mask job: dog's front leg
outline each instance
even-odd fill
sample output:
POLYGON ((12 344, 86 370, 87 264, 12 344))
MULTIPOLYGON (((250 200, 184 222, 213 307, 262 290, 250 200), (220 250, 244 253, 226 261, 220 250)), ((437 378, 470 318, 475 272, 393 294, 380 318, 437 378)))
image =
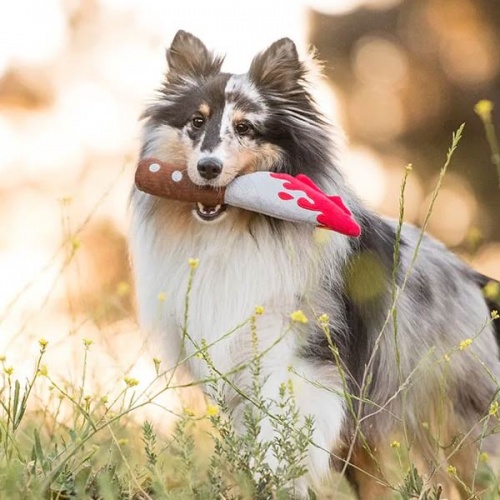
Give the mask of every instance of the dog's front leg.
MULTIPOLYGON (((293 390, 293 399, 300 416, 299 425, 305 426, 307 417, 311 417, 313 422, 311 440, 305 461, 307 475, 297 481, 294 486, 298 494, 305 496, 309 485, 315 486, 325 479, 330 469, 330 452, 338 442, 345 414, 345 405, 336 369, 332 366, 322 366, 304 358, 296 357, 292 359, 291 368, 282 366, 270 374, 263 387, 263 398, 275 402, 279 397, 280 387, 284 384, 290 383, 293 390)), ((274 405, 270 405, 271 415, 265 418, 262 424, 262 438, 266 440, 273 439, 277 431, 271 422, 273 411, 281 411, 274 405)), ((269 457, 271 467, 277 465, 273 457, 269 457)))
MULTIPOLYGON (((277 455, 276 446, 279 446, 280 433, 285 425, 282 418, 292 404, 297 414, 296 427, 307 434, 306 422, 309 416, 312 420, 311 441, 304 456, 303 463, 307 470, 307 474, 289 484, 294 490, 297 497, 306 497, 308 487, 318 485, 330 471, 330 452, 338 443, 345 415, 345 404, 338 369, 332 364, 322 363, 300 356, 296 338, 291 331, 288 336, 260 357, 260 373, 261 382, 259 399, 263 402, 265 411, 260 413, 261 417, 259 438, 262 443, 276 443, 267 449, 265 460, 272 471, 276 472, 283 463, 277 455), (290 397, 285 407, 282 402, 290 397)), ((264 341, 272 337, 268 332, 261 330, 260 338, 264 341)), ((243 411, 235 411, 239 416, 237 426, 241 429, 243 411)), ((255 404, 248 401, 241 401, 242 405, 255 404)), ((264 352, 261 345, 260 353, 264 352)), ((291 445, 298 446, 298 442, 291 445)), ((293 434, 288 437, 293 439, 293 434)))

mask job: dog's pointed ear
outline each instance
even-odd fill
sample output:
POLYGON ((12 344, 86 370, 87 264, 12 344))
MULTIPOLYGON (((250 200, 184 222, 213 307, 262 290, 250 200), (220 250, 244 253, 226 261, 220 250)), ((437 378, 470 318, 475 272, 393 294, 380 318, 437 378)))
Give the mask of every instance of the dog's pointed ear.
POLYGON ((170 46, 166 52, 166 56, 168 64, 168 71, 167 76, 169 80, 181 80, 187 77, 196 78, 205 78, 219 73, 223 62, 223 58, 216 56, 209 51, 200 39, 185 31, 179 30, 176 34, 170 46))
POLYGON ((252 81, 261 86, 286 90, 295 86, 304 74, 304 67, 300 61, 296 46, 292 40, 288 38, 282 38, 274 43, 268 48, 254 58, 251 64, 249 72, 249 76, 252 81))

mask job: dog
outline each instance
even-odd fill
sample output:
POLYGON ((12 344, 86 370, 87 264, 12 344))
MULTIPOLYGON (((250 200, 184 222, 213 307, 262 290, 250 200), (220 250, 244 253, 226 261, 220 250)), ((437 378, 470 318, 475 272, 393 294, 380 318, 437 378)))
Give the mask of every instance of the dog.
MULTIPOLYGON (((500 370, 498 343, 499 327, 492 319, 494 305, 486 300, 481 289, 490 280, 470 268, 441 244, 411 225, 404 224, 399 235, 399 223, 381 217, 364 207, 345 182, 339 169, 332 127, 313 99, 311 57, 301 58, 293 41, 284 37, 255 56, 246 75, 221 72, 223 58, 214 54, 194 35, 179 30, 166 52, 168 70, 156 99, 145 109, 141 158, 153 157, 182 166, 195 184, 219 189, 238 176, 261 170, 307 175, 326 192, 341 196, 363 230, 359 239, 332 233, 320 239, 312 226, 283 221, 224 205, 212 207, 157 198, 132 188, 130 249, 136 286, 139 320, 143 330, 155 332, 158 347, 174 365, 184 348, 190 375, 199 381, 211 376, 206 362, 193 355, 203 341, 218 373, 228 373, 252 359, 253 349, 248 323, 237 329, 260 305, 265 313, 255 316, 262 361, 262 396, 277 402, 281 384, 291 380, 300 417, 312 416, 315 425, 306 460, 308 474, 296 483, 296 496, 305 497, 334 467, 343 471, 360 498, 380 498, 389 492, 381 466, 384 450, 390 449, 389 436, 401 431, 429 477, 445 483, 446 467, 453 465, 463 484, 471 484, 477 452, 485 444, 484 421, 495 398, 500 370), (290 313, 300 310, 308 321, 293 323, 290 332, 278 341, 290 323, 290 313), (199 265, 190 281, 190 257, 199 265), (167 298, 159 307, 157 296, 161 293, 167 298), (189 315, 185 315, 187 293, 189 297, 189 315)), ((252 382, 250 370, 239 370, 221 385, 237 429, 241 424, 246 401, 234 387, 250 391, 252 382)), ((260 439, 272 441, 275 431, 268 416, 261 423, 260 439)), ((268 457, 270 467, 276 466, 273 455, 268 457)))

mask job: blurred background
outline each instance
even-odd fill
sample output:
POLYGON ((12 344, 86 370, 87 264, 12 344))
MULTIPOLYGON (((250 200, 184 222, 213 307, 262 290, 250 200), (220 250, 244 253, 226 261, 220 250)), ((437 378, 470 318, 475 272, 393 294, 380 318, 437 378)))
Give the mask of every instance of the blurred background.
POLYGON ((287 0, 240 2, 226 0, 215 2, 148 0, 21 0, 0 3, 0 352, 20 375, 31 370, 41 336, 49 341, 47 366, 70 381, 82 360, 82 338, 93 339, 96 345, 91 369, 97 389, 128 373, 141 381, 154 376, 153 364, 135 323, 132 286, 126 247, 127 199, 133 176, 140 129, 137 121, 143 107, 153 96, 165 70, 164 50, 179 28, 191 31, 217 52, 227 53, 225 70, 244 73, 254 55, 280 36, 290 36, 302 47, 316 46, 327 78, 320 87, 319 102, 346 135, 341 164, 349 181, 370 207, 390 216, 397 216, 400 184, 406 163, 414 164, 407 189, 406 221, 422 223, 431 193, 454 131, 465 121, 465 133, 447 175, 429 226, 430 232, 469 260, 476 269, 500 280, 500 191, 483 125, 473 107, 482 98, 494 101, 493 121, 500 132, 500 3, 489 0, 287 0))

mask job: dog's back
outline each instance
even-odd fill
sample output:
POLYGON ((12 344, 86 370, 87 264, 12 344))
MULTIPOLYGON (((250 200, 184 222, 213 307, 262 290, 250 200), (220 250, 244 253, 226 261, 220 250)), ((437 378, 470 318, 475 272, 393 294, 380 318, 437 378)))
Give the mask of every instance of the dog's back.
POLYGON ((497 341, 498 323, 493 322, 496 304, 485 300, 482 287, 488 282, 487 278, 473 271, 442 245, 416 228, 408 225, 403 225, 399 246, 399 263, 393 260, 397 227, 395 223, 371 215, 365 218, 364 234, 354 245, 354 252, 346 269, 345 300, 348 317, 348 334, 353 337, 344 357, 353 376, 352 393, 357 395, 356 417, 351 419, 347 440, 352 446, 352 432, 358 432, 358 442, 354 444, 350 477, 357 486, 363 498, 373 498, 381 493, 367 477, 366 472, 380 478, 379 464, 384 462, 382 453, 389 448, 388 438, 395 430, 410 440, 410 450, 436 482, 449 483, 443 471, 448 464, 454 466, 463 483, 470 486, 474 475, 478 447, 487 447, 490 430, 484 422, 498 389, 500 369, 497 341), (360 465, 365 472, 356 471, 360 465))

